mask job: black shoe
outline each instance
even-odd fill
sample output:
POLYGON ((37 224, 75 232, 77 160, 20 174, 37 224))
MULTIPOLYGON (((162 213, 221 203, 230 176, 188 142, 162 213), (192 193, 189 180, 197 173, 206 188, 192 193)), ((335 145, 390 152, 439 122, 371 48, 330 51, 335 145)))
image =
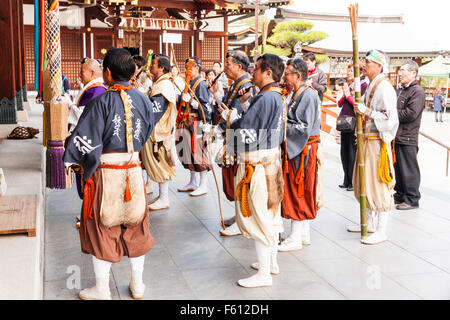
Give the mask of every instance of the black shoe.
POLYGON ((340 184, 339 187, 340 188, 348 188, 348 186, 344 184, 340 184))
POLYGON ((347 191, 353 191, 354 190, 353 185, 352 187, 351 185, 347 187, 347 191))
POLYGON ((420 206, 416 205, 418 206, 412 206, 406 203, 400 203, 402 204, 398 204, 396 207, 397 210, 407 210, 416 209, 420 206))
POLYGON ((395 205, 400 204, 404 202, 394 199, 394 203, 397 204, 395 205))

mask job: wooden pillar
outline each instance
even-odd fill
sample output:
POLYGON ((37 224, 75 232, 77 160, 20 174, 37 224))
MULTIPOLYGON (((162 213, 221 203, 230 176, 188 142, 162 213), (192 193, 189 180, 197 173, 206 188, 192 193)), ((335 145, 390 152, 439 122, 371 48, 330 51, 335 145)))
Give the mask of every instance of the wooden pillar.
POLYGON ((26 73, 26 69, 25 52, 25 46, 24 27, 24 23, 23 19, 24 15, 23 8, 23 0, 18 0, 19 4, 19 30, 21 41, 21 49, 22 73, 22 91, 23 101, 28 101, 27 98, 26 73))
POLYGON ((123 48, 123 33, 118 26, 114 26, 114 34, 113 36, 114 46, 118 48, 123 48), (119 33, 122 33, 122 37, 119 37, 119 33))
POLYGON ((0 78, 0 124, 16 124, 16 105, 17 107, 15 92, 15 68, 13 32, 13 3, 17 0, 3 0, 0 9, 0 28, 2 35, 0 38, 0 64, 2 67, 2 75, 0 78))
POLYGON ((196 15, 197 21, 196 30, 194 30, 194 56, 196 56, 200 58, 201 59, 202 58, 201 49, 200 39, 199 37, 200 31, 199 27, 201 26, 200 18, 201 20, 201 11, 199 10, 197 10, 196 15))
POLYGON ((121 13, 120 11, 120 7, 118 6, 117 5, 114 9, 114 14, 115 12, 116 17, 113 22, 113 28, 114 32, 113 37, 113 43, 115 47, 119 48, 123 48, 123 39, 124 31, 119 28, 120 19, 119 17, 121 13))
POLYGON ((224 19, 224 30, 225 34, 224 39, 224 50, 222 59, 224 62, 226 52, 228 52, 228 35, 229 37, 228 28, 228 16, 225 16, 224 19))
POLYGON ((13 42, 14 44, 13 48, 14 52, 14 57, 15 93, 17 106, 17 110, 23 110, 23 100, 22 96, 23 80, 23 63, 22 59, 23 53, 23 39, 21 38, 20 11, 20 7, 22 5, 20 0, 12 1, 12 17, 14 41, 13 42))

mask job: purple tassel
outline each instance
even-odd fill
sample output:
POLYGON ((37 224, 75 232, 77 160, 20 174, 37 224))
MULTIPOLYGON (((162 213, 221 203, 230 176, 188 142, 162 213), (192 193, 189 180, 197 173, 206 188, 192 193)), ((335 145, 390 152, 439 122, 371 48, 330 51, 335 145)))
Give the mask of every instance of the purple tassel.
POLYGON ((66 179, 65 168, 63 160, 64 150, 64 141, 48 141, 48 145, 47 147, 49 152, 50 184, 48 187, 52 189, 66 189, 66 179))

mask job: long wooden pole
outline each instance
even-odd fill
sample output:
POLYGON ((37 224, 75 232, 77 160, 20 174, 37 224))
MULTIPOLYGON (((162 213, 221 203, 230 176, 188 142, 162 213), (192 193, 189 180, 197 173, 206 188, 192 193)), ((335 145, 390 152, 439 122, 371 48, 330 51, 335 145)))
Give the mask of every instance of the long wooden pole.
POLYGON ((259 6, 259 0, 255 0, 255 43, 254 58, 254 62, 256 65, 256 60, 258 57, 258 48, 259 50, 258 38, 259 34, 258 33, 258 24, 259 6))
MULTIPOLYGON (((366 186, 365 173, 363 129, 362 122, 362 115, 357 114, 357 143, 358 159, 357 157, 359 179, 360 209, 361 239, 367 239, 367 227, 366 186)), ((355 103, 361 103, 361 93, 359 63, 358 40, 357 34, 358 12, 358 4, 350 5, 349 10, 352 29, 353 51, 354 80, 355 88, 355 103)))

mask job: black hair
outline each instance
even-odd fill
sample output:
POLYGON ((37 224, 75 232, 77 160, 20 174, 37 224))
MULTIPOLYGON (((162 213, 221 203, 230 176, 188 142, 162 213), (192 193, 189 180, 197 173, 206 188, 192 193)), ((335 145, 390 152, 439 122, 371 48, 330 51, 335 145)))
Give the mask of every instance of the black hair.
POLYGON ((134 74, 136 69, 136 65, 134 60, 130 53, 126 49, 120 48, 112 47, 108 49, 108 50, 104 58, 103 63, 103 67, 104 69, 108 68, 110 70, 112 78, 116 81, 129 81, 134 74))
POLYGON ((284 63, 282 59, 278 56, 274 54, 266 53, 262 55, 260 55, 257 59, 257 61, 261 60, 260 69, 261 67, 261 72, 263 72, 267 70, 271 70, 273 79, 276 83, 280 81, 284 71, 284 63))
POLYGON ((209 73, 213 72, 214 76, 218 76, 217 75, 214 69, 208 69, 204 71, 206 76, 208 76, 209 73))
POLYGON ((139 55, 135 55, 134 54, 133 59, 135 62, 138 68, 140 68, 146 65, 147 62, 145 58, 139 55))
POLYGON ((159 53, 154 53, 152 56, 152 60, 158 58, 157 63, 158 61, 158 68, 163 68, 163 73, 165 74, 169 72, 171 68, 170 62, 170 58, 167 55, 159 53))
POLYGON ((305 61, 299 58, 294 58, 296 59, 290 59, 287 61, 287 65, 292 67, 296 72, 300 73, 302 81, 306 81, 308 77, 308 67, 305 61))
POLYGON ((231 55, 233 63, 241 65, 243 70, 247 72, 250 64, 250 61, 247 55, 242 51, 238 50, 233 50, 235 51, 230 51, 226 53, 226 58, 230 57, 231 55))
POLYGON ((316 60, 315 54, 311 52, 309 52, 305 54, 303 58, 305 60, 309 60, 313 62, 317 61, 316 60))
POLYGON ((190 60, 194 60, 196 66, 197 65, 199 68, 199 72, 201 72, 202 68, 202 63, 201 59, 196 56, 192 56, 194 57, 190 57, 185 60, 185 64, 186 63, 190 60))
POLYGON ((214 60, 213 65, 217 63, 217 65, 218 63, 220 67, 222 67, 222 63, 219 61, 215 61, 214 60))

